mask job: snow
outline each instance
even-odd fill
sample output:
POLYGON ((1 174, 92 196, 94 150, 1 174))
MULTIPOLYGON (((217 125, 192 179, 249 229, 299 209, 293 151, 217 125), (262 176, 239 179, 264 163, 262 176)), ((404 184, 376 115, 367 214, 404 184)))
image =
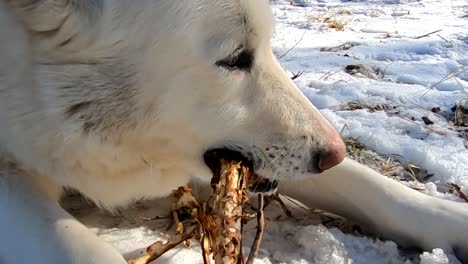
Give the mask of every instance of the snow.
MULTIPOLYGON (((454 195, 440 192, 448 181, 458 184, 468 192, 468 154, 466 143, 448 124, 447 117, 456 103, 468 98, 468 37, 467 3, 462 0, 422 0, 418 1, 392 0, 344 1, 324 0, 312 1, 296 0, 297 5, 290 5, 290 1, 272 0, 272 6, 277 22, 273 45, 281 63, 291 75, 299 71, 305 71, 295 82, 306 95, 345 137, 353 137, 377 153, 398 155, 403 162, 410 162, 426 169, 435 175, 425 185, 427 194, 445 199, 458 200, 454 195), (340 110, 340 106, 349 102, 357 102, 370 105, 383 104, 394 106, 393 112, 358 110, 340 110), (343 69, 349 64, 362 64, 374 69, 379 78, 375 79, 346 73, 343 69), (332 30, 322 19, 328 16, 348 22, 343 31, 332 30), (348 49, 326 52, 319 49, 335 47, 345 43, 352 43, 348 49), (435 124, 425 125, 421 117, 428 117, 435 124), (432 107, 440 107, 441 113, 431 113, 432 107), (418 37, 437 30, 442 31, 423 37, 418 37)), ((269 213, 275 215, 268 225, 263 244, 257 264, 286 263, 419 263, 426 264, 458 263, 454 257, 438 249, 427 252, 412 254, 400 251, 395 243, 347 234, 335 228, 328 228, 311 220, 306 213, 300 220, 276 219, 281 213, 279 209, 269 213)), ((159 239, 167 239, 166 221, 144 221, 139 216, 167 215, 169 200, 151 201, 152 206, 127 209, 118 218, 92 209, 80 209, 78 218, 93 229, 101 238, 111 243, 128 258, 135 256, 148 245, 159 239)), ((177 247, 154 263, 202 263, 199 246, 195 244, 191 248, 177 247)), ((250 231, 247 241, 253 239, 250 231)))
POLYGON ((407 1, 397 5, 391 5, 378 1, 350 2, 318 1, 308 1, 307 7, 294 7, 283 1, 275 1, 274 10, 278 20, 276 36, 273 42, 276 52, 280 57, 288 51, 288 47, 297 46, 279 60, 291 74, 302 70, 304 74, 295 82, 340 132, 346 124, 342 136, 357 138, 370 149, 382 154, 393 154, 403 157, 403 161, 418 165, 435 174, 432 180, 438 183, 454 182, 468 189, 468 155, 464 140, 448 127, 446 116, 456 103, 468 98, 468 46, 465 42, 468 29, 468 21, 461 18, 467 5, 461 1, 407 1), (357 102, 365 104, 387 104, 397 107, 398 115, 390 115, 382 111, 370 113, 366 111, 339 111, 339 106, 348 102, 357 102), (351 64, 365 64, 383 76, 377 80, 349 75, 342 69, 351 64), (326 28, 316 19, 328 16, 343 21, 352 20, 343 31, 326 28), (321 52, 319 48, 331 48, 346 43, 352 43, 351 49, 334 52, 321 52), (436 115, 430 111, 434 107, 440 107, 445 116, 436 115), (429 126, 423 124, 422 117, 427 117, 436 124, 429 126), (441 31, 423 38, 418 37, 437 30, 441 31))

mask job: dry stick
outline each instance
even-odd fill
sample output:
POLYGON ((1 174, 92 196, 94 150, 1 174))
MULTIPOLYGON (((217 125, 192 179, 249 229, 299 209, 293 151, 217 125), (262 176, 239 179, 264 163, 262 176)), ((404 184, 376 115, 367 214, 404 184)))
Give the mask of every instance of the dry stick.
POLYGON ((150 218, 150 217, 139 216, 140 219, 147 221, 163 220, 170 220, 171 218, 170 216, 164 217, 157 216, 153 217, 150 218))
POLYGON ((261 243, 264 231, 265 226, 264 213, 263 208, 264 210, 264 197, 262 193, 258 193, 258 203, 257 220, 258 224, 257 226, 257 230, 254 242, 251 248, 251 250, 247 261, 246 264, 253 264, 256 257, 257 257, 258 253, 261 243))
POLYGON ((134 260, 129 261, 128 264, 147 264, 155 260, 168 251, 194 236, 198 228, 193 228, 192 232, 187 233, 179 234, 170 239, 167 243, 164 244, 160 241, 157 242, 149 246, 145 254, 134 260))
POLYGON ((157 259, 163 254, 173 248, 186 241, 195 237, 198 239, 200 226, 199 224, 191 224, 188 228, 184 228, 183 224, 179 221, 177 211, 184 207, 191 210, 192 217, 201 207, 198 201, 194 196, 192 190, 185 186, 183 187, 179 187, 173 194, 175 200, 173 204, 173 210, 172 210, 174 219, 173 223, 177 223, 177 234, 169 239, 168 243, 163 243, 160 241, 154 243, 147 248, 145 253, 136 259, 128 261, 129 264, 147 264, 157 259))
POLYGON ((264 198, 264 204, 263 208, 265 209, 266 208, 270 205, 272 201, 274 201, 278 202, 286 216, 290 218, 292 218, 292 213, 289 209, 284 203, 281 199, 278 192, 275 193, 264 198))
POLYGON ((292 218, 292 213, 282 200, 278 193, 277 192, 274 196, 275 200, 279 203, 283 211, 286 215, 287 217, 292 218))
POLYGON ((425 95, 431 91, 432 91, 433 88, 442 83, 446 81, 455 77, 459 77, 457 76, 467 71, 468 71, 468 66, 461 66, 452 71, 449 71, 442 79, 423 90, 422 91, 426 90, 426 91, 420 98, 424 97, 425 95))
POLYGON ((458 194, 458 196, 466 202, 468 202, 468 197, 462 190, 460 186, 454 183, 449 183, 445 185, 449 186, 448 187, 458 194))
POLYGON ((208 239, 206 232, 201 239, 201 245, 203 258, 204 264, 209 264, 211 263, 210 258, 210 244, 209 237, 208 239))
POLYGON ((297 73, 293 73, 293 77, 292 75, 291 80, 294 80, 300 77, 304 72, 302 71, 298 71, 297 73))
POLYGON ((442 31, 442 29, 441 29, 434 31, 417 37, 414 39, 419 39, 430 36, 431 35, 442 31))

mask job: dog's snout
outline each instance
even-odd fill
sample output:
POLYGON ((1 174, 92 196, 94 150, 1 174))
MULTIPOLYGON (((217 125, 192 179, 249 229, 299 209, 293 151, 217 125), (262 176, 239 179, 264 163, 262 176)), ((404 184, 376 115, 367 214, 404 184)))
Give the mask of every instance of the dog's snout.
POLYGON ((344 143, 340 136, 336 132, 330 138, 326 144, 319 150, 313 149, 311 154, 311 158, 308 165, 308 171, 311 173, 320 173, 333 167, 339 164, 344 160, 346 153, 346 148, 344 143))
POLYGON ((329 169, 339 164, 344 160, 346 153, 346 148, 344 143, 342 139, 337 135, 329 142, 324 151, 320 152, 318 156, 318 166, 321 172, 329 169))

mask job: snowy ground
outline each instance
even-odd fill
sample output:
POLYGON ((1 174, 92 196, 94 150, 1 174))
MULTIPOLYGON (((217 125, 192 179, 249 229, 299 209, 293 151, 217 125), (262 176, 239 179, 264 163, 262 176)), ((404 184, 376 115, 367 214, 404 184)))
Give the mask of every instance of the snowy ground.
MULTIPOLYGON (((381 154, 393 155, 403 162, 409 162, 426 169, 434 175, 426 185, 425 193, 449 199, 459 199, 453 195, 437 192, 446 190, 444 183, 451 182, 458 184, 468 191, 468 143, 453 126, 448 124, 447 118, 451 113, 450 108, 468 97, 468 4, 462 0, 436 0, 406 1, 392 0, 343 2, 330 0, 302 1, 302 6, 292 6, 288 1, 272 0, 272 6, 278 22, 273 45, 282 64, 290 73, 305 72, 294 81, 344 136, 356 138, 369 149, 381 154), (389 106, 389 110, 371 112, 367 110, 343 110, 348 101, 371 106, 380 105, 389 106), (365 65, 357 67, 357 74, 351 75, 344 70, 349 65, 365 65), (344 23, 344 31, 330 28, 333 20, 339 28, 344 23), (423 116, 435 123, 429 126, 423 122, 423 116), (436 114, 430 111, 437 106, 442 110, 436 114), (419 37, 437 30, 442 30, 425 37, 419 37), (345 44, 342 48, 330 49, 345 44)), ((400 251, 395 243, 346 234, 335 228, 328 228, 318 223, 315 217, 297 208, 295 212, 298 219, 276 218, 281 214, 281 210, 269 210, 270 220, 258 263, 427 263, 458 263, 451 256, 447 256, 440 250, 411 253, 400 251)), ((167 215, 169 200, 155 201, 144 204, 138 204, 116 218, 72 200, 70 210, 104 239, 114 245, 127 257, 133 257, 155 240, 167 238, 166 220, 152 221, 142 220, 140 216, 149 217, 167 215)), ((195 245, 190 249, 176 248, 154 263, 202 263, 199 246, 195 245)))

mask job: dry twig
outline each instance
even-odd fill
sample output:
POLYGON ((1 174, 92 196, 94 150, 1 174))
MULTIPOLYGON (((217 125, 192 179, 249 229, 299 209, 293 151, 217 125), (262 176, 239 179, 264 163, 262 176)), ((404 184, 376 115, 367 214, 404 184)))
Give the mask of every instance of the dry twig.
POLYGON ((285 56, 299 45, 299 44, 303 39, 305 35, 309 29, 310 21, 306 24, 304 31, 303 32, 303 33, 298 41, 290 48, 284 53, 282 55, 278 56, 278 60, 280 60, 285 57, 285 56))
POLYGON ((287 207, 281 198, 279 194, 277 192, 273 194, 264 198, 264 204, 263 209, 267 207, 272 201, 274 201, 278 202, 281 207, 281 208, 287 217, 291 218, 293 217, 292 214, 291 210, 287 207))
POLYGON ((182 243, 187 240, 195 236, 196 230, 195 226, 190 232, 179 234, 171 238, 167 243, 163 243, 160 241, 156 242, 148 247, 145 253, 137 259, 128 261, 128 264, 147 264, 157 259, 166 252, 182 243))
POLYGON ((291 78, 291 80, 294 80, 300 77, 304 72, 305 71, 298 71, 296 74, 295 72, 291 78))
POLYGON ((247 261, 246 264, 253 264, 255 258, 257 257, 264 231, 265 225, 264 212, 264 197, 262 193, 258 193, 258 200, 257 221, 257 230, 254 242, 253 244, 247 261))
POLYGON ((457 193, 460 198, 467 202, 468 202, 468 197, 462 190, 460 186, 454 183, 447 183, 446 185, 452 190, 457 193))
POLYGON ((441 29, 434 31, 417 37, 414 39, 419 39, 430 36, 431 35, 442 31, 442 29, 441 29))

